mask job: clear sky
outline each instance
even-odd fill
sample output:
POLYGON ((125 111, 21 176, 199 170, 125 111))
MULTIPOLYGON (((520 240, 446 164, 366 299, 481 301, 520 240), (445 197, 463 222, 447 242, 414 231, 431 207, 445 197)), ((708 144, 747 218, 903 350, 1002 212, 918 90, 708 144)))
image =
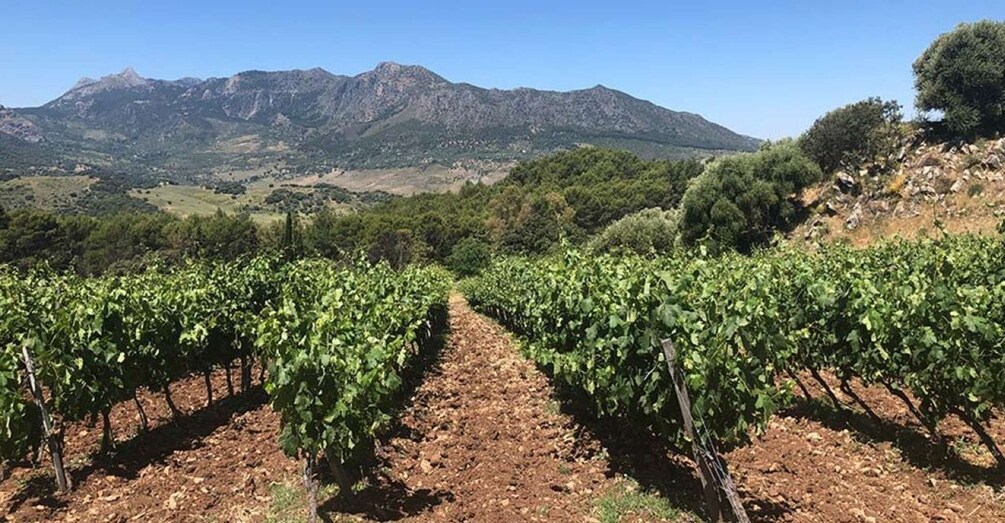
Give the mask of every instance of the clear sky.
POLYGON ((962 22, 1005 18, 1005 0, 741 1, 736 0, 648 1, 422 1, 374 0, 365 2, 257 0, 137 1, 4 0, 0 8, 0 104, 16 107, 41 105, 71 87, 82 76, 98 77, 133 66, 141 76, 160 78, 226 76, 248 69, 270 70, 319 67, 341 74, 357 74, 384 60, 423 65, 452 81, 500 88, 527 87, 568 90, 603 84, 672 109, 695 112, 744 134, 771 139, 798 134, 828 109, 873 95, 897 100, 909 108, 913 101, 911 63, 936 36, 962 22))

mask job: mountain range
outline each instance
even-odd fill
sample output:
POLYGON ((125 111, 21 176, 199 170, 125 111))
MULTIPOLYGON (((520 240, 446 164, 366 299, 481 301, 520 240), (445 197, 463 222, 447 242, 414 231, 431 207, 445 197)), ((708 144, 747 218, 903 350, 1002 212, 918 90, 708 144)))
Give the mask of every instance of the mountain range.
POLYGON ((464 83, 453 83, 423 67, 386 62, 356 76, 336 75, 319 68, 276 72, 248 71, 226 78, 163 80, 143 78, 130 68, 99 79, 81 79, 70 91, 38 108, 0 109, 0 169, 49 169, 81 164, 171 178, 192 178, 225 171, 295 173, 335 169, 384 168, 510 162, 546 152, 588 144, 626 148, 647 157, 680 157, 757 148, 759 140, 738 134, 693 113, 673 111, 602 86, 566 92, 520 88, 511 90, 487 89, 464 83))

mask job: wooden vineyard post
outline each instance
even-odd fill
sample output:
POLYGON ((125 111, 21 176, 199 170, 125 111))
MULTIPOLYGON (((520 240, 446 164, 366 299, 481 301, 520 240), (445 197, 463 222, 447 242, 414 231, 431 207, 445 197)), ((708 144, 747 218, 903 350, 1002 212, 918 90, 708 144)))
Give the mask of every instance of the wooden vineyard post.
POLYGON ((22 355, 26 370, 30 391, 40 411, 44 433, 52 460, 58 487, 61 492, 65 493, 70 490, 70 482, 65 470, 62 457, 62 443, 54 430, 53 423, 45 406, 44 395, 36 379, 33 363, 26 344, 22 349, 22 355))
POLYGON ((312 453, 307 453, 303 469, 302 478, 307 493, 308 501, 308 523, 316 523, 318 520, 318 479, 316 473, 316 456, 312 453))
POLYGON ((714 448, 710 447, 710 442, 705 442, 696 436, 691 406, 682 370, 676 364, 676 352, 671 340, 665 339, 660 342, 673 383, 681 412, 686 436, 691 442, 693 456, 701 474, 701 480, 710 520, 714 522, 730 521, 736 523, 749 523, 749 519, 743 507, 732 479, 714 448), (725 511, 720 503, 721 497, 726 499, 728 507, 725 511))

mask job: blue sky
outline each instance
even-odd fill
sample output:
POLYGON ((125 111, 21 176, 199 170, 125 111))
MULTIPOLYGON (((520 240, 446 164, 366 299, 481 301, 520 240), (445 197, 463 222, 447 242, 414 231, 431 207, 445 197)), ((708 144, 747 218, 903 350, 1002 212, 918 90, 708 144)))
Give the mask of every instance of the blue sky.
POLYGON ((911 63, 936 36, 961 22, 1005 18, 1005 1, 857 1, 644 1, 463 1, 298 2, 281 0, 129 2, 26 1, 6 0, 0 8, 0 104, 16 107, 40 105, 64 92, 82 76, 98 77, 132 66, 143 76, 159 78, 226 76, 247 69, 267 70, 320 67, 340 74, 357 74, 384 60, 423 65, 453 81, 500 88, 527 87, 567 90, 602 84, 672 109, 696 112, 737 131, 766 139, 798 134, 828 109, 872 95, 896 99, 909 108, 913 101, 911 63))

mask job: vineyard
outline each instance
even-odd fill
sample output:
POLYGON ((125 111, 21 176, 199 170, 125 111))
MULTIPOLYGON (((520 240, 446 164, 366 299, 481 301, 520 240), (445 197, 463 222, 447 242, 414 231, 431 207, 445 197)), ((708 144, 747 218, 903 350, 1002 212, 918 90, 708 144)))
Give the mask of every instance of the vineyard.
MULTIPOLYGON (((92 279, 41 273, 24 276, 5 272, 0 279, 0 401, 4 422, 0 430, 0 457, 5 463, 26 460, 44 446, 52 459, 60 490, 72 488, 63 464, 63 427, 69 422, 102 417, 104 449, 112 445, 109 411, 119 402, 135 400, 139 389, 161 391, 172 412, 178 412, 171 397, 171 382, 198 373, 205 377, 209 404, 213 402, 210 372, 225 367, 228 387, 232 393, 231 366, 239 369, 240 388, 247 389, 253 382, 253 362, 259 362, 271 405, 281 416, 283 430, 278 443, 289 456, 304 460, 307 480, 316 476, 315 463, 323 457, 334 472, 345 474, 345 466, 352 463, 354 449, 364 448, 388 422, 404 375, 444 324, 448 276, 436 269, 411 269, 398 273, 383 265, 339 268, 323 262, 285 263, 269 257, 223 264, 193 264, 177 270, 92 279)), ((146 418, 138 399, 135 403, 145 426, 146 418)))
MULTIPOLYGON (((839 409, 851 406, 887 427, 891 410, 906 410, 936 446, 969 430, 1002 470, 1001 428, 993 423, 1005 405, 1005 244, 998 237, 948 236, 938 239, 885 242, 862 250, 834 244, 816 252, 780 247, 749 255, 642 258, 567 252, 540 258, 505 258, 458 286, 472 306, 518 335, 525 361, 504 334, 457 297, 447 300, 452 275, 432 266, 393 270, 388 265, 260 257, 225 263, 196 262, 134 274, 86 278, 44 271, 0 273, 0 454, 6 470, 45 466, 59 491, 72 493, 81 455, 67 452, 68 430, 97 427, 101 453, 115 453, 115 426, 124 408, 136 413, 140 439, 153 425, 143 407, 155 395, 177 419, 176 392, 204 389, 205 405, 220 403, 212 382, 224 376, 228 399, 238 391, 260 390, 277 418, 277 429, 268 443, 296 463, 310 515, 326 504, 322 483, 335 483, 340 494, 369 489, 347 507, 390 502, 372 497, 374 473, 410 484, 408 493, 391 490, 404 501, 424 492, 436 499, 420 507, 438 520, 522 517, 543 500, 561 509, 569 521, 591 517, 591 495, 624 489, 605 453, 623 444, 607 435, 599 444, 549 408, 549 386, 529 360, 600 419, 631 423, 679 454, 689 441, 662 343, 672 341, 690 399, 698 438, 718 445, 734 469, 739 466, 744 502, 758 521, 780 520, 753 490, 759 476, 748 465, 795 451, 764 450, 785 425, 801 445, 824 429, 790 417, 813 396, 839 409), (468 498, 452 511, 448 488, 468 498), (446 355, 438 353, 449 322, 451 339, 446 355), (412 404, 403 397, 422 381, 412 404), (427 370, 433 355, 439 370, 427 370)), ((859 485, 834 480, 847 472, 796 473, 796 480, 845 484, 857 498, 859 485)), ((827 458, 837 472, 857 456, 827 458)), ((638 449, 620 451, 622 461, 639 459, 638 449)), ((391 519, 387 512, 367 512, 376 520, 391 519)), ((759 479, 775 493, 777 479, 759 479)), ((982 502, 972 502, 966 511, 984 510, 982 502)), ((881 476, 876 491, 889 496, 881 476)))
POLYGON ((843 393, 856 397, 849 380, 882 386, 901 401, 937 439, 939 422, 954 414, 971 428, 1002 468, 1005 460, 985 424, 1005 402, 1005 247, 1000 239, 961 236, 942 239, 884 243, 863 251, 834 245, 814 254, 786 249, 769 251, 750 257, 731 255, 712 259, 592 257, 573 252, 546 260, 511 259, 496 264, 489 272, 465 285, 473 306, 493 316, 528 339, 527 352, 559 381, 586 393, 598 413, 632 418, 681 443, 683 435, 670 377, 658 344, 664 337, 672 340, 680 351, 697 425, 711 440, 738 445, 764 429, 775 412, 790 403, 796 386, 810 395, 800 376, 809 376, 839 404, 822 371, 834 372, 843 393))

